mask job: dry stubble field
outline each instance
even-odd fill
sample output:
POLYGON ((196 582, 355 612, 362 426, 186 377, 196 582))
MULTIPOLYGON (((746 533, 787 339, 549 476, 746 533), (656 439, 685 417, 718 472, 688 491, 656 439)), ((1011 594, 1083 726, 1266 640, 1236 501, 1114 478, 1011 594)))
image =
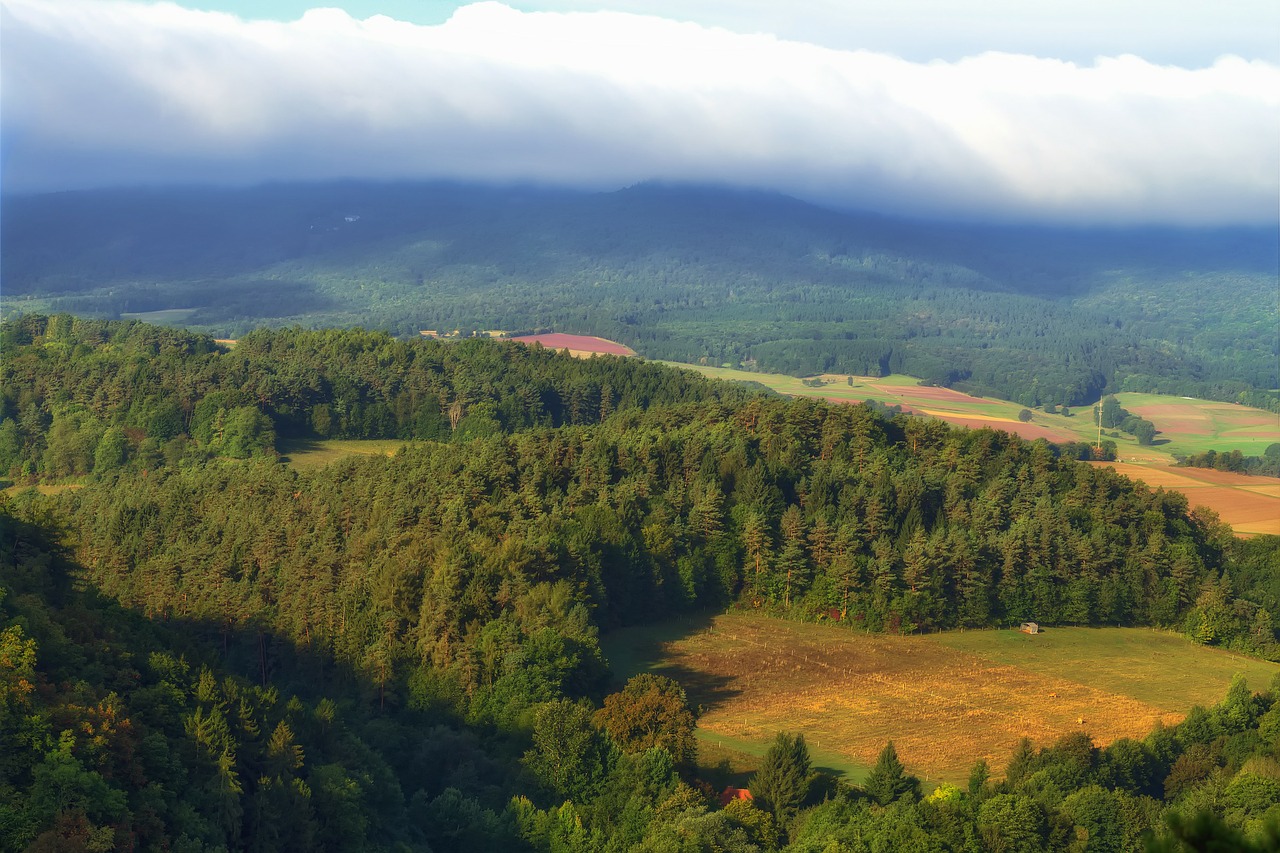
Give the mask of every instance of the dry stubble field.
POLYGON ((1239 535, 1280 534, 1280 479, 1197 468, 1177 468, 1127 463, 1099 463, 1089 464, 1110 466, 1133 481, 1142 481, 1152 488, 1160 487, 1184 493, 1191 507, 1204 506, 1211 508, 1239 535))
POLYGON ((678 637, 669 625, 658 629, 630 629, 606 639, 606 651, 622 676, 644 669, 667 674, 684 684, 694 706, 703 706, 698 735, 704 743, 759 753, 779 730, 804 733, 817 762, 859 775, 858 769, 870 766, 890 738, 907 767, 928 781, 963 781, 977 758, 986 758, 998 773, 1023 735, 1044 746, 1066 733, 1084 729, 1101 746, 1123 737, 1143 738, 1157 722, 1176 723, 1193 704, 1213 704, 1224 695, 1234 672, 1244 671, 1256 689, 1264 689, 1279 666, 1193 645, 1178 636, 1142 629, 1053 628, 1035 638, 1012 631, 980 631, 908 637, 863 634, 835 626, 787 622, 750 614, 727 614, 688 624, 678 637))

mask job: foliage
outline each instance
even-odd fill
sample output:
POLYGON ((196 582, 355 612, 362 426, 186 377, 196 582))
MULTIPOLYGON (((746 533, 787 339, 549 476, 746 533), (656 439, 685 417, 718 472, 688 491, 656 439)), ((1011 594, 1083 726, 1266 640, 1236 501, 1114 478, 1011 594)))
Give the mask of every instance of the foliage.
POLYGON ((873 807, 854 790, 807 809, 812 773, 803 739, 783 736, 754 785, 773 813, 745 804, 710 810, 688 765, 689 709, 675 684, 639 679, 600 707, 607 680, 598 631, 706 606, 739 606, 896 632, 1022 621, 1181 625, 1207 642, 1274 648, 1275 539, 1239 542, 1183 498, 1068 459, 1047 444, 857 407, 746 396, 655 366, 609 358, 584 362, 486 341, 443 347, 361 332, 259 332, 225 353, 200 335, 55 317, 8 324, 0 444, 21 476, 68 475, 110 464, 81 489, 45 496, 28 490, 0 510, 0 826, 6 849, 58 849, 620 850, 775 848, 785 827, 797 847, 1060 849, 1122 826, 1107 842, 1132 850, 1144 828, 1161 834, 1163 812, 1210 813, 1235 837, 1261 844, 1275 799, 1276 694, 1236 685, 1220 707, 1193 711, 1179 727, 1099 751, 1084 735, 1039 748, 1027 742, 999 780, 925 799, 892 795, 908 777, 889 760, 869 793, 891 792, 873 807), (315 434, 338 430, 429 430, 436 436, 397 453, 295 472, 263 452, 270 434, 315 434), (637 732, 625 710, 652 709, 656 724, 637 732))
POLYGON ((885 806, 904 797, 914 800, 920 798, 919 780, 907 774, 898 757, 892 742, 890 740, 880 754, 863 787, 872 800, 880 805, 885 806))
POLYGON ((1244 456, 1237 450, 1220 453, 1211 449, 1199 454, 1191 454, 1179 460, 1179 464, 1189 467, 1205 468, 1223 471, 1263 476, 1280 477, 1280 442, 1269 445, 1262 456, 1244 456))
POLYGON ((811 784, 811 763, 804 736, 779 731, 764 757, 763 764, 750 781, 750 790, 758 806, 771 812, 784 827, 790 823, 809 795, 811 784))
POLYGON ((666 677, 643 672, 629 679, 622 691, 606 696, 595 720, 625 752, 634 753, 657 747, 665 749, 677 763, 691 763, 697 754, 694 738, 695 718, 689 709, 685 691, 677 683, 666 677))

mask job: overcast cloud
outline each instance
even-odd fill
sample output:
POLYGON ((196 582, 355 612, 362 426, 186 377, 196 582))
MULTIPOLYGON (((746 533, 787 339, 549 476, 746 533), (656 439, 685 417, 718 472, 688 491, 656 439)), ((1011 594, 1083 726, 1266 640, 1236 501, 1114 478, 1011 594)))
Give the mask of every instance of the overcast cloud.
POLYGON ((1001 52, 928 63, 620 12, 521 12, 493 2, 464 6, 442 25, 422 26, 376 16, 360 22, 337 10, 314 10, 294 22, 251 21, 164 4, 2 0, 1 104, 4 187, 14 191, 168 181, 257 181, 344 177, 515 180, 609 189, 649 179, 724 183, 774 189, 822 202, 892 212, 1066 221, 1224 223, 1275 221, 1280 190, 1280 68, 1271 61, 1224 56, 1203 67, 1180 68, 1124 54, 1081 63, 1001 52))

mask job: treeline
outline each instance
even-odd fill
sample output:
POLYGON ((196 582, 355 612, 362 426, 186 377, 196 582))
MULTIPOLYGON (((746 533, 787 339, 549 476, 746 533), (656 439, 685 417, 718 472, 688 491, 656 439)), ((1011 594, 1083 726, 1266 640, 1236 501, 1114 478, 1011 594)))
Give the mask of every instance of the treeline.
POLYGON ((0 365, 0 474, 20 481, 108 473, 122 467, 143 471, 177 464, 188 457, 241 456, 272 452, 277 438, 365 438, 459 440, 531 428, 597 423, 614 412, 661 403, 746 398, 747 390, 631 359, 602 357, 586 360, 565 359, 543 349, 479 339, 453 343, 396 340, 385 334, 355 330, 263 330, 248 334, 228 350, 204 335, 138 323, 33 315, 0 325, 5 358, 0 365))
POLYGON ((1249 456, 1241 454, 1239 450, 1224 452, 1209 450, 1199 454, 1192 454, 1178 459, 1179 465, 1254 475, 1280 477, 1280 442, 1267 446, 1262 456, 1249 456))
POLYGON ((1118 430, 1134 435, 1140 445, 1148 446, 1152 444, 1158 431, 1152 422, 1131 413, 1120 405, 1118 399, 1113 396, 1107 396, 1095 407, 1094 414, 1095 420, 1102 428, 1118 430))

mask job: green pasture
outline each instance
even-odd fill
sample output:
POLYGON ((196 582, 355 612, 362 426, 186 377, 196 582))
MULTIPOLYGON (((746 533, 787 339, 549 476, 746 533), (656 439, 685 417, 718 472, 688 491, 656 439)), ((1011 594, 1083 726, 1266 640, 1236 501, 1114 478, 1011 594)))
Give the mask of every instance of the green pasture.
MULTIPOLYGON (((1194 436, 1182 435, 1175 436, 1157 435, 1157 443, 1163 438, 1169 439, 1169 447, 1183 454, 1202 453, 1211 449, 1222 453, 1237 450, 1248 456, 1261 456, 1269 445, 1280 441, 1280 414, 1235 404, 1154 394, 1124 392, 1116 395, 1122 407, 1132 410, 1137 407, 1166 405, 1172 403, 1193 408, 1196 414, 1204 418, 1205 432, 1194 436), (1259 436, 1260 431, 1267 433, 1259 436)), ((1151 418, 1159 430, 1161 426, 1159 415, 1151 418)))
POLYGON ((1254 691, 1264 691, 1280 670, 1280 665, 1216 648, 1197 645, 1179 634, 1155 629, 1129 628, 1048 627, 1034 637, 1015 630, 986 630, 930 634, 931 641, 999 663, 1053 677, 1068 679, 1094 688, 1130 697, 1166 711, 1186 712, 1194 704, 1210 706, 1223 699, 1235 673, 1243 674, 1254 691))

